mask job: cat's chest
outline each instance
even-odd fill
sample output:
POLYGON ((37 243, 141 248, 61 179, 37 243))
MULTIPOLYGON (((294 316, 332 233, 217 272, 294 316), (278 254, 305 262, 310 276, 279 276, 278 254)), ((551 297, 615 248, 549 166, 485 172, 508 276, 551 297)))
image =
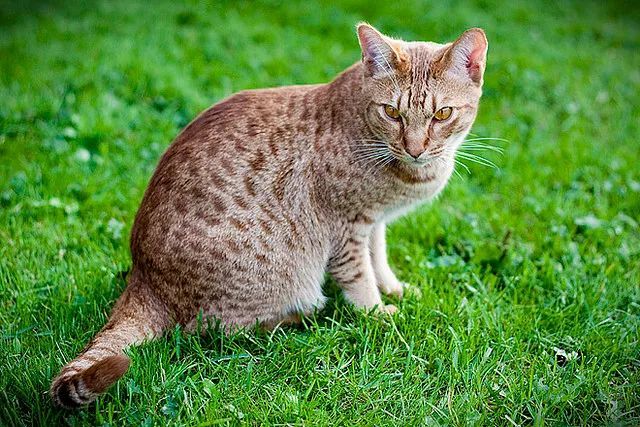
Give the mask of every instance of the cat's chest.
POLYGON ((439 192, 435 189, 422 187, 424 188, 398 188, 394 191, 389 192, 387 196, 384 200, 380 200, 379 211, 379 216, 386 222, 391 221, 409 212, 421 204, 426 202, 434 197, 439 192))
POLYGON ((446 185, 449 177, 445 169, 431 175, 431 179, 426 180, 422 182, 405 182, 401 180, 393 179, 388 180, 385 185, 379 185, 378 190, 375 195, 370 201, 373 202, 369 207, 379 221, 383 221, 388 222, 406 214, 420 205, 432 199, 438 195, 446 185))
POLYGON ((383 203, 387 203, 390 207, 397 206, 401 208, 405 205, 427 200, 436 196, 445 186, 449 176, 446 171, 440 170, 434 170, 425 175, 423 179, 402 179, 397 176, 387 177, 385 184, 380 186, 380 197, 378 199, 383 203))
POLYGON ((424 170, 422 175, 416 174, 410 175, 395 173, 391 170, 379 171, 375 173, 356 171, 349 175, 341 176, 329 181, 327 186, 321 189, 323 199, 331 204, 331 210, 337 213, 339 217, 364 215, 375 220, 376 222, 402 215, 414 207, 435 197, 444 188, 451 172, 445 168, 434 168, 430 170, 424 170))

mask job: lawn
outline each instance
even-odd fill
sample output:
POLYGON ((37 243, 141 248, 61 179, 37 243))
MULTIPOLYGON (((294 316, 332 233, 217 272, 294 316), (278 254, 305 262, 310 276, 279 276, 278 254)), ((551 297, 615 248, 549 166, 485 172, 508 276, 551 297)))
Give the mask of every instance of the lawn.
POLYGON ((316 425, 640 425, 640 101, 640 7, 633 3, 577 1, 553 2, 480 0, 474 3, 345 1, 335 5, 288 1, 147 2, 128 0, 79 1, 7 2, 0 5, 0 424, 180 425, 293 424, 316 425), (507 140, 494 142, 504 153, 484 153, 499 169, 469 163, 470 174, 462 168, 439 199, 398 221, 388 231, 390 259, 399 277, 422 291, 395 302, 401 310, 391 319, 376 319, 349 308, 330 281, 326 285, 332 304, 300 327, 227 336, 213 331, 200 338, 173 331, 165 339, 129 350, 133 364, 122 380, 97 402, 77 412, 55 409, 47 394, 50 381, 104 323, 112 304, 125 286, 123 275, 131 265, 128 243, 133 218, 157 161, 173 138, 200 110, 241 89, 327 81, 360 57, 353 25, 365 19, 387 33, 407 39, 449 41, 469 26, 484 27, 490 44, 484 96, 473 134, 507 140))

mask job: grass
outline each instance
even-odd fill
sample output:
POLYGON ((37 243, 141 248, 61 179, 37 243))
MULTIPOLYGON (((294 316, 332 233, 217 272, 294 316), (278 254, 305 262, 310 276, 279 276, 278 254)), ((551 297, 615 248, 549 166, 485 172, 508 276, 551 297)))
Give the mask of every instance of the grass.
POLYGON ((159 425, 294 424, 319 425, 640 425, 640 172, 639 168, 640 10, 633 2, 498 2, 394 2, 344 1, 338 6, 308 2, 155 2, 99 0, 92 2, 5 2, 0 12, 0 425, 41 424, 159 425), (390 227, 390 257, 400 278, 418 286, 423 293, 398 302, 400 313, 391 320, 376 320, 351 310, 329 283, 332 305, 301 327, 226 337, 215 332, 198 338, 173 331, 167 338, 129 351, 134 363, 123 379, 96 403, 76 413, 54 409, 46 393, 51 379, 104 323, 111 306, 124 287, 121 272, 129 269, 128 234, 145 186, 163 150, 182 127, 201 110, 225 96, 245 88, 326 81, 360 57, 353 25, 363 19, 406 39, 450 40, 467 27, 485 27, 491 44, 482 108, 473 132, 479 136, 505 138, 504 154, 486 153, 500 170, 469 164, 470 176, 462 168, 440 199, 390 227), (556 355, 561 349, 570 356, 565 364, 556 355))

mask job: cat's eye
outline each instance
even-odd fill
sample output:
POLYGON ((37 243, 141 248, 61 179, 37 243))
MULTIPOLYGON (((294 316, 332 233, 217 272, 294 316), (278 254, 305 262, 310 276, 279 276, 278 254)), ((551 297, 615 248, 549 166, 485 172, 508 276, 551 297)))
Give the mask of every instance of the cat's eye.
POLYGON ((444 107, 437 111, 434 115, 435 119, 439 120, 437 121, 442 121, 447 119, 451 116, 453 109, 450 107, 444 107))
POLYGON ((398 109, 392 106, 387 104, 388 105, 384 105, 384 110, 387 116, 392 119, 397 121, 400 117, 400 113, 398 109))

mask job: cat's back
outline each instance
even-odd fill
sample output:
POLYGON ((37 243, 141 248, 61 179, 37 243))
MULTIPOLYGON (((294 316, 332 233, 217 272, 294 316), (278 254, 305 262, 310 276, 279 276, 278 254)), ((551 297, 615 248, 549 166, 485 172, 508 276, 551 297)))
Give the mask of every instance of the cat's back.
POLYGON ((259 173, 271 163, 276 164, 280 155, 292 152, 290 141, 298 134, 295 124, 301 117, 304 111, 298 111, 303 99, 307 98, 317 86, 308 85, 243 91, 235 94, 215 104, 203 112, 181 131, 162 157, 151 180, 147 193, 159 193, 160 198, 166 190, 184 190, 187 182, 194 184, 200 179, 203 184, 214 184, 217 188, 229 181, 250 171, 259 173))
POLYGON ((301 85, 273 88, 249 90, 239 92, 215 104, 203 112, 184 128, 172 145, 193 144, 216 142, 215 146, 222 148, 231 143, 242 153, 249 148, 240 144, 239 138, 253 138, 268 135, 277 131, 284 133, 279 137, 285 137, 297 129, 292 128, 297 121, 310 119, 310 110, 317 96, 318 90, 326 85, 301 85))
POLYGON ((240 168, 261 169, 268 161, 277 162, 277 155, 289 152, 296 148, 289 145, 292 139, 300 140, 301 128, 298 124, 309 119, 308 105, 312 104, 316 89, 323 85, 306 85, 241 91, 215 104, 203 112, 181 131, 163 156, 154 175, 154 179, 160 177, 174 178, 206 171, 233 174, 233 167, 240 168))
POLYGON ((140 250, 149 251, 166 244, 168 240, 183 240, 192 233, 227 234, 234 232, 249 232, 256 224, 256 218, 265 219, 262 228, 271 227, 279 220, 291 223, 300 218, 300 211, 307 211, 305 204, 309 194, 311 176, 309 166, 312 156, 308 144, 309 122, 313 122, 315 98, 322 84, 245 91, 237 93, 205 110, 180 133, 162 157, 148 187, 137 215, 132 234, 132 248, 134 255, 140 250))

